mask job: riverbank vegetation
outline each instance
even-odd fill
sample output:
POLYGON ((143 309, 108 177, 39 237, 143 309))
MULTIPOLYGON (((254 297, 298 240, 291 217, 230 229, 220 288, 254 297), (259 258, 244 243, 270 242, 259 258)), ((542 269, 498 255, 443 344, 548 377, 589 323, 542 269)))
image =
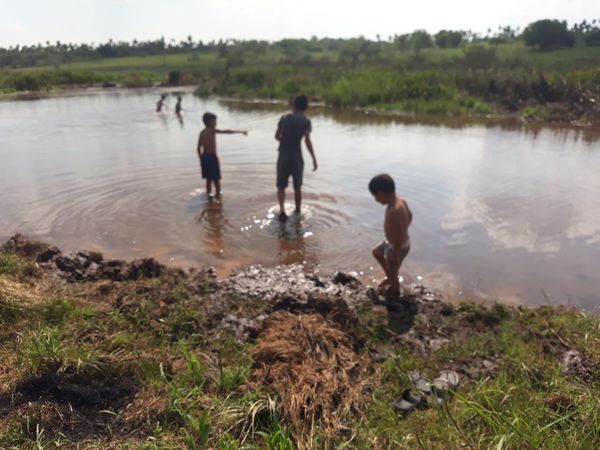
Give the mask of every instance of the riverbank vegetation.
POLYGON ((214 448, 218 449, 371 448, 441 449, 454 448, 595 448, 600 440, 600 323, 597 318, 566 308, 517 308, 500 305, 450 304, 423 286, 407 286, 402 300, 385 300, 348 275, 339 273, 329 278, 292 267, 273 269, 249 268, 225 280, 216 280, 210 271, 182 272, 149 259, 130 262, 105 260, 99 253, 83 252, 68 255, 53 247, 15 236, 0 249, 0 447, 8 449, 36 448, 127 449, 214 448), (458 389, 448 400, 401 415, 392 406, 401 393, 412 386, 408 374, 417 368, 431 379, 443 369, 455 370, 462 378, 458 389))
POLYGON ((504 27, 481 34, 465 31, 442 30, 432 35, 422 30, 373 40, 364 38, 342 39, 285 39, 277 42, 224 40, 207 42, 195 41, 191 36, 183 41, 109 42, 97 45, 77 45, 60 43, 0 49, 0 92, 36 91, 75 85, 149 85, 160 83, 168 85, 197 84, 199 94, 286 100, 301 91, 332 106, 343 107, 365 107, 411 113, 458 115, 517 114, 527 118, 546 120, 593 122, 600 119, 600 38, 600 27, 596 20, 571 25, 558 21, 541 20, 522 30, 504 27))

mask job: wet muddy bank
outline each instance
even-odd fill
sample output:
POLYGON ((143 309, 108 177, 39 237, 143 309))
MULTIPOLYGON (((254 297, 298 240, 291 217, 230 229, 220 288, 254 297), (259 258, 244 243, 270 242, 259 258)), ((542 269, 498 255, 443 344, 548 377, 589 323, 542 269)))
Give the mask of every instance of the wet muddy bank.
MULTIPOLYGON (((1 247, 1 253, 17 255, 33 262, 29 269, 32 277, 49 277, 55 281, 93 286, 98 296, 111 300, 112 306, 120 311, 133 311, 143 306, 122 290, 126 285, 129 290, 133 285, 141 293, 149 292, 148 283, 156 279, 156 290, 160 299, 152 314, 158 319, 177 302, 177 296, 173 295, 173 288, 179 286, 193 296, 207 314, 205 318, 215 328, 231 330, 240 342, 251 342, 258 336, 271 315, 281 312, 296 314, 316 313, 344 328, 351 329, 359 324, 361 311, 385 317, 391 327, 386 330, 392 343, 409 345, 412 352, 426 356, 454 340, 464 340, 471 336, 492 330, 514 309, 498 304, 449 303, 443 293, 429 288, 420 282, 403 283, 400 297, 390 297, 362 284, 360 280, 351 274, 342 272, 326 274, 308 270, 301 264, 273 267, 251 266, 234 271, 230 277, 218 278, 213 268, 184 270, 163 265, 151 257, 129 261, 105 259, 101 253, 84 251, 64 253, 56 247, 17 234, 1 247)), ((499 369, 493 360, 470 362, 472 366, 481 366, 488 371, 499 369)), ((464 374, 482 371, 457 364, 457 369, 464 374)), ((568 345, 557 345, 565 351, 563 359, 567 360, 568 345)), ((576 312, 573 308, 557 307, 557 311, 569 310, 576 312)))

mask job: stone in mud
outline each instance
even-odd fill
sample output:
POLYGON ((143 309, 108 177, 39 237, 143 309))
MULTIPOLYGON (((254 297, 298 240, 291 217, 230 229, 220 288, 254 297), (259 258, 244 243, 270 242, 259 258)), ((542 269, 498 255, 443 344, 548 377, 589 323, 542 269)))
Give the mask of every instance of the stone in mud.
POLYGON ((98 252, 90 251, 81 251, 77 253, 77 256, 81 258, 86 261, 89 261, 93 263, 99 264, 103 261, 103 257, 102 253, 98 252))
POLYGON ((123 313, 136 311, 140 309, 141 305, 138 296, 132 296, 126 295, 118 297, 114 301, 114 308, 118 310, 119 312, 123 313))
POLYGON ((53 264, 61 273, 61 275, 65 278, 72 281, 79 281, 84 280, 85 276, 85 268, 79 259, 72 258, 68 256, 58 255, 52 259, 49 263, 53 264))
POLYGON ((268 316, 264 314, 251 318, 237 317, 231 314, 228 314, 223 318, 222 323, 223 328, 230 329, 234 332, 237 340, 241 342, 245 342, 254 341, 259 335, 263 325, 268 316))
POLYGON ((104 263, 99 266, 96 275, 96 279, 105 279, 115 281, 124 281, 128 280, 126 268, 127 264, 123 261, 119 260, 111 260, 104 263))
POLYGON ((133 280, 138 279, 142 277, 147 278, 156 278, 162 275, 166 271, 166 266, 162 265, 152 258, 146 258, 139 260, 135 260, 130 263, 128 269, 128 279, 133 280))
POLYGON ((565 352, 562 357, 561 366, 563 373, 580 379, 581 381, 588 382, 592 380, 594 376, 594 369, 591 362, 577 350, 572 349, 565 352))
POLYGON ((498 354, 494 354, 483 357, 474 355, 469 358, 461 358, 454 361, 450 366, 450 368, 462 376, 466 377, 473 380, 478 380, 487 377, 493 377, 500 371, 502 358, 498 354))
POLYGON ((355 277, 349 274, 339 271, 338 271, 334 274, 333 281, 334 283, 339 284, 346 286, 347 285, 352 287, 356 287, 361 285, 360 281, 355 277))
POLYGON ((201 295, 210 292, 216 291, 219 287, 219 282, 217 279, 216 271, 212 267, 205 270, 190 269, 189 275, 187 276, 186 287, 191 293, 201 295))
POLYGON ((428 342, 429 349, 433 352, 434 352, 440 349, 444 346, 449 342, 449 340, 445 338, 436 338, 434 339, 430 339, 428 342))
POLYGON ((49 247, 49 248, 39 254, 36 259, 38 263, 45 263, 49 261, 55 257, 59 255, 61 255, 61 250, 56 247, 49 247))

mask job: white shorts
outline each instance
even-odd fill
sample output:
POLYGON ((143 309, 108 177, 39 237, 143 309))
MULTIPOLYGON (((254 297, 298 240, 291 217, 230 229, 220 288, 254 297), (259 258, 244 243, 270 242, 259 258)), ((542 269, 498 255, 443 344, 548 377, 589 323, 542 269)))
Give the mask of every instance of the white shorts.
POLYGON ((410 240, 407 240, 400 250, 404 253, 401 259, 395 258, 392 262, 391 253, 393 247, 388 241, 384 241, 379 244, 376 248, 383 253, 385 259, 388 265, 388 269, 393 272, 398 271, 402 262, 404 258, 408 253, 410 249, 410 240))

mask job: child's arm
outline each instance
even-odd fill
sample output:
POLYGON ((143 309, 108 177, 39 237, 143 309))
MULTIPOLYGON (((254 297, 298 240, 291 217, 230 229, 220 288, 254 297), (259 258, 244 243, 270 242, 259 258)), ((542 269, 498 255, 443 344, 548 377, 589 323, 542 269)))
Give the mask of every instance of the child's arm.
POLYGON ((311 139, 310 138, 310 131, 305 132, 305 143, 308 150, 312 158, 313 162, 313 171, 316 171, 318 166, 311 139))
POLYGON ((277 130, 276 129, 275 139, 280 142, 281 142, 282 136, 283 136, 283 132, 281 124, 279 124, 277 130))
POLYGON ((215 129, 215 133, 222 134, 242 134, 247 135, 248 132, 244 130, 225 130, 215 129))

